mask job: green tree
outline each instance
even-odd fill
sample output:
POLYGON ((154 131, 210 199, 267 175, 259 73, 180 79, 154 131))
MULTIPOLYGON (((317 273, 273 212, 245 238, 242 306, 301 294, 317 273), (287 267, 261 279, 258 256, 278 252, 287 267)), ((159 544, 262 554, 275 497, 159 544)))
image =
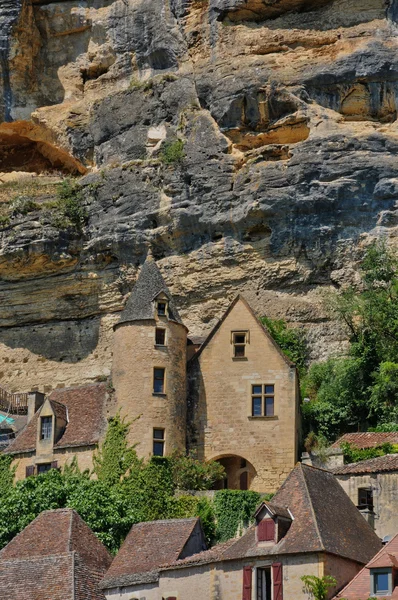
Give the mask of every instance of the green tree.
POLYGON ((274 320, 267 317, 262 317, 261 321, 267 328, 269 332, 281 349, 292 362, 294 362, 301 377, 306 373, 306 363, 308 355, 308 350, 305 336, 301 330, 296 328, 288 327, 284 320, 274 320))
POLYGON ((314 576, 308 575, 310 576, 302 576, 301 579, 304 584, 304 591, 309 594, 315 600, 326 600, 327 598, 329 588, 336 586, 337 580, 333 577, 328 575, 321 577, 314 576))

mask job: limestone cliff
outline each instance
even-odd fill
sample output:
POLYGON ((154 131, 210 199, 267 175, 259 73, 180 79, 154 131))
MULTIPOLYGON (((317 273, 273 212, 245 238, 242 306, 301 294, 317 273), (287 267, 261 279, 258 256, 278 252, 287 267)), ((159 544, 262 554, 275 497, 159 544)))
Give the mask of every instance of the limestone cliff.
POLYGON ((398 0, 222 0, 3 0, 0 10, 0 181, 1 230, 0 235, 0 384, 13 390, 92 381, 110 373, 113 324, 135 279, 148 247, 152 248, 192 334, 206 333, 236 293, 241 291, 258 311, 307 327, 313 358, 320 358, 340 347, 344 335, 324 315, 319 301, 323 288, 340 285, 355 277, 355 267, 367 243, 374 235, 387 235, 393 244, 397 233, 398 167, 398 0), (54 192, 53 177, 80 173, 89 220, 82 233, 54 224, 49 207, 54 192), (9 208, 20 195, 36 200, 23 214, 9 208), (15 171, 24 172, 23 180, 14 183, 15 171))

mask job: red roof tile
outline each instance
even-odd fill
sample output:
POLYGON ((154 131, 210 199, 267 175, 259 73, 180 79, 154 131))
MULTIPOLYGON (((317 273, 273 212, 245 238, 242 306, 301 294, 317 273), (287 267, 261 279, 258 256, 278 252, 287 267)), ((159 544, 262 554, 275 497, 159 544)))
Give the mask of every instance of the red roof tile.
POLYGON ((97 589, 97 584, 113 560, 107 550, 75 511, 69 508, 51 511, 44 511, 0 552, 0 583, 1 597, 10 600, 19 600, 23 598, 35 598, 41 600, 104 600, 104 594, 97 589))
POLYGON ((337 476, 348 475, 356 475, 370 473, 377 473, 398 471, 398 454, 390 454, 354 463, 347 464, 336 468, 332 470, 333 474, 337 476))
MULTIPOLYGON (((344 598, 348 600, 368 600, 371 595, 370 568, 390 567, 396 565, 398 560, 398 533, 394 538, 379 551, 376 555, 356 576, 335 598, 344 598)), ((388 600, 398 598, 398 586, 393 590, 393 594, 388 596, 388 600)), ((377 596, 380 600, 384 600, 384 597, 377 596)))
MULTIPOLYGON (((65 420, 66 415, 68 422, 62 437, 55 443, 54 448, 74 447, 97 444, 106 427, 105 408, 107 396, 107 389, 104 383, 83 386, 58 389, 52 392, 49 399, 55 415, 65 420)), ((20 433, 6 451, 7 453, 16 454, 35 451, 36 445, 38 420, 40 413, 40 408, 32 419, 20 433)))
POLYGON ((379 447, 386 443, 398 444, 398 432, 360 432, 358 433, 348 433, 339 438, 332 446, 332 448, 339 448, 342 443, 348 443, 360 449, 379 447))
POLYGON ((198 518, 145 522, 133 525, 123 544, 101 584, 102 589, 122 586, 140 582, 157 581, 160 565, 176 561, 180 556, 188 540, 199 522, 198 518))

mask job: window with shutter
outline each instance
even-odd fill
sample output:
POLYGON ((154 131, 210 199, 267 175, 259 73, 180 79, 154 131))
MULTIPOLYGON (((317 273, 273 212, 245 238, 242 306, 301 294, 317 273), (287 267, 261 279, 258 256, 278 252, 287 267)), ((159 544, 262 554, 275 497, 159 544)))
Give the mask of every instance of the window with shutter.
POLYGON ((282 563, 275 563, 272 565, 273 581, 273 600, 283 600, 283 588, 282 567, 282 563))
POLYGON ((243 572, 243 592, 242 599, 245 600, 251 600, 252 590, 252 567, 248 566, 249 567, 244 567, 243 572))
POLYGON ((271 519, 264 519, 258 523, 257 530, 257 537, 258 541, 275 541, 275 522, 271 519))
POLYGON ((26 466, 26 477, 33 476, 35 471, 35 467, 32 465, 28 466, 26 466))

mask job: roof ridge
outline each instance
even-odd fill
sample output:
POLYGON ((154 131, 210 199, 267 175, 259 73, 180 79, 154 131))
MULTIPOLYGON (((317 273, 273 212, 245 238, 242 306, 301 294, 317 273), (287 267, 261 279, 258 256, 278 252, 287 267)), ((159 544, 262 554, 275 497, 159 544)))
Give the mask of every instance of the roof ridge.
MULTIPOLYGON (((321 547, 323 551, 325 550, 325 546, 319 528, 311 497, 305 476, 305 470, 303 470, 303 465, 304 464, 300 463, 300 471, 302 474, 303 479, 306 493, 308 497, 309 501, 310 507, 311 512, 315 526, 319 541, 320 541, 321 547)), ((318 469, 317 470, 321 471, 324 469, 318 469)), ((308 466, 310 465, 305 465, 308 466)))

